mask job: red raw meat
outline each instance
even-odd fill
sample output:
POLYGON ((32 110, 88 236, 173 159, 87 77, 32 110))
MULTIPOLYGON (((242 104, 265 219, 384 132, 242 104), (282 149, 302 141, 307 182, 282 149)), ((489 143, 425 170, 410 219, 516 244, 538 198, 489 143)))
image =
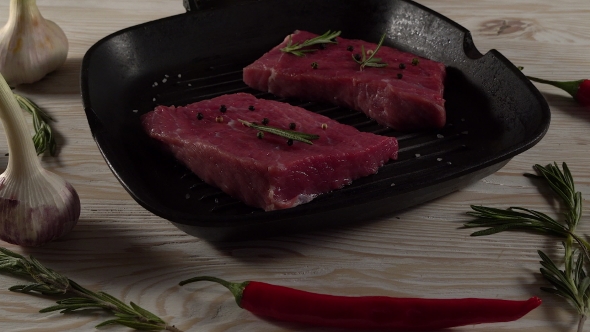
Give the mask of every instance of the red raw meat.
POLYGON ((320 194, 342 187, 357 178, 373 174, 389 160, 397 158, 398 143, 395 138, 360 132, 353 127, 341 124, 324 116, 281 102, 259 99, 249 94, 240 93, 218 97, 180 107, 159 106, 141 117, 143 127, 150 136, 160 141, 182 162, 203 180, 250 205, 268 210, 284 209, 308 202, 320 194), (257 138, 257 130, 243 125, 238 120, 261 123, 264 118, 269 118, 269 126, 287 129, 295 122, 297 131, 320 135, 311 145, 296 141, 289 146, 286 139, 266 132, 262 139, 257 138))
MULTIPOLYGON (((290 41, 288 36, 284 41, 243 70, 243 79, 246 84, 253 88, 283 97, 297 97, 312 101, 323 101, 361 111, 381 124, 403 131, 427 128, 439 128, 445 125, 446 117, 443 94, 446 73, 444 64, 419 57, 393 48, 382 46, 375 56, 389 65, 383 68, 365 67, 362 71, 352 56, 361 53, 361 45, 367 50, 375 50, 376 44, 358 40, 350 40, 338 37, 338 44, 325 44, 325 48, 309 53, 302 57, 280 51, 290 41), (419 59, 417 66, 412 64, 413 59, 419 59), (312 68, 312 63, 318 64, 316 68, 312 68)), ((309 32, 297 31, 292 36, 293 44, 318 36, 309 32)), ((311 47, 318 48, 318 44, 311 47)))

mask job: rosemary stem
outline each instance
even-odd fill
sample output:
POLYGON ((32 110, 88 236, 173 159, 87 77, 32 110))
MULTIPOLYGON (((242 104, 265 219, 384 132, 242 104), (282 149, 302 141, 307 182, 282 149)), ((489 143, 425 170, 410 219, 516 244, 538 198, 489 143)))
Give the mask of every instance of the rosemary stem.
POLYGON ((168 325, 167 325, 163 328, 167 331, 176 332, 183 332, 183 331, 179 329, 174 326, 168 325))
POLYGON ((98 303, 105 309, 109 310, 113 312, 117 312, 120 311, 115 305, 106 301, 102 300, 99 298, 95 296, 90 295, 89 293, 82 290, 79 290, 74 287, 70 287, 68 291, 81 297, 87 298, 92 300, 98 303))
POLYGON ((578 327, 577 332, 583 332, 585 322, 587 318, 587 317, 585 314, 581 314, 578 321, 578 327))

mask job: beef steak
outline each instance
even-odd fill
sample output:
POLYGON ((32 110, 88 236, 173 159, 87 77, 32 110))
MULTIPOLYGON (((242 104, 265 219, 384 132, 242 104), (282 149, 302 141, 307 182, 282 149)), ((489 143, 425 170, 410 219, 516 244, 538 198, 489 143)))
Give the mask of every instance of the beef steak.
POLYGON ((360 132, 353 127, 341 124, 324 116, 281 102, 258 99, 250 94, 239 93, 217 97, 180 107, 158 106, 152 111, 143 115, 141 119, 143 127, 148 135, 158 140, 182 162, 204 181, 218 187, 228 194, 241 200, 249 205, 269 210, 284 209, 311 201, 318 195, 347 185, 354 179, 376 173, 379 168, 391 159, 397 158, 398 143, 395 138, 360 132), (297 141, 289 145, 286 138, 267 133, 259 139, 256 129, 244 126, 239 120, 261 123, 266 117, 269 126, 285 129, 294 128, 298 131, 320 135, 311 145, 297 141))
POLYGON ((297 31, 253 63, 243 69, 243 79, 246 84, 253 88, 283 97, 297 97, 313 101, 323 101, 361 111, 381 124, 403 131, 427 128, 439 128, 445 125, 446 117, 443 95, 445 74, 445 66, 441 63, 418 57, 412 54, 388 47, 382 46, 375 56, 388 65, 382 68, 365 67, 362 71, 358 63, 354 61, 353 56, 361 53, 361 45, 366 51, 375 49, 377 45, 359 40, 353 40, 337 37, 337 44, 325 44, 325 47, 311 46, 319 49, 302 57, 280 51, 292 39, 292 43, 299 43, 318 35, 305 31, 297 31))

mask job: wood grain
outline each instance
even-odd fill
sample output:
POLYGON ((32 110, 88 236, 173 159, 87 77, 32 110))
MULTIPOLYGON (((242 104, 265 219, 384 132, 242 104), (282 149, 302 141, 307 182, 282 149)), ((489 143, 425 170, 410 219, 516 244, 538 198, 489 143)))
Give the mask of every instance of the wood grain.
MULTIPOLYGON (((15 251, 33 255, 47 265, 93 290, 103 290, 128 302, 132 301, 154 312, 185 331, 326 331, 263 320, 237 307, 229 293, 217 284, 201 283, 178 287, 178 281, 201 274, 213 275, 235 281, 259 280, 312 291, 345 295, 379 295, 446 298, 469 297, 523 299, 533 296, 541 296, 545 304, 517 322, 463 327, 455 331, 522 331, 526 332, 575 331, 576 313, 561 299, 538 290, 547 284, 539 273, 537 249, 559 258, 562 252, 557 239, 536 234, 508 233, 480 238, 470 237, 471 230, 461 228, 470 204, 483 204, 496 207, 525 206, 558 217, 558 206, 534 182, 522 176, 532 165, 566 161, 572 170, 580 191, 590 198, 590 110, 577 106, 566 93, 549 86, 537 85, 551 106, 552 120, 550 130, 539 144, 514 158, 500 171, 459 191, 429 203, 377 220, 342 228, 258 240, 215 244, 185 234, 168 222, 149 213, 132 200, 109 170, 92 139, 81 103, 79 81, 81 59, 90 46, 107 35, 123 28, 184 12, 181 0, 149 0, 140 2, 128 0, 37 0, 44 17, 58 22, 70 39, 70 52, 65 66, 36 84, 18 88, 19 92, 32 97, 59 121, 55 125, 61 148, 59 158, 43 158, 44 165, 68 179, 77 189, 82 201, 82 214, 78 226, 66 237, 40 248, 21 248, 0 241, 0 245, 15 251)), ((590 44, 590 8, 586 0, 476 0, 419 0, 425 5, 456 21, 471 31, 476 45, 482 53, 495 48, 516 64, 524 67, 525 74, 552 79, 573 79, 590 78, 590 59, 587 54, 590 44)), ((0 275, 0 331, 93 331, 95 325, 110 317, 100 312, 66 315, 37 313, 39 309, 53 304, 53 299, 12 293, 6 289, 23 281, 11 276, 0 275)), ((0 169, 7 163, 5 138, 0 136, 0 169)), ((0 24, 6 21, 8 0, 0 3, 0 24)), ((579 231, 590 235, 590 220, 585 216, 579 231)), ((124 328, 114 327, 108 331, 129 331, 124 328)))

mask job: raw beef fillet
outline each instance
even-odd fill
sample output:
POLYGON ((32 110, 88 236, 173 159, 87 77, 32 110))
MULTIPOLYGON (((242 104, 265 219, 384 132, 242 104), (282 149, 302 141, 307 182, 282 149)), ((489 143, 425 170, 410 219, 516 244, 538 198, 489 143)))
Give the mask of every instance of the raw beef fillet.
POLYGON ((397 159, 398 144, 395 138, 360 132, 353 127, 341 124, 324 116, 281 102, 259 99, 249 94, 239 93, 219 97, 179 107, 159 106, 141 117, 143 128, 150 136, 158 140, 182 162, 204 181, 218 187, 226 193, 248 204, 268 211, 293 207, 310 201, 320 194, 340 188, 357 178, 376 173, 379 168, 391 159, 397 159), (311 145, 297 141, 288 144, 288 139, 266 132, 262 138, 258 138, 258 130, 243 125, 238 119, 261 124, 266 117, 269 126, 288 129, 294 125, 296 131, 320 135, 311 145))
MULTIPOLYGON (((337 44, 326 44, 321 49, 318 44, 310 47, 319 49, 302 57, 280 51, 290 41, 288 36, 284 41, 243 70, 243 79, 246 84, 255 89, 267 92, 283 97, 298 97, 306 100, 328 102, 363 112, 381 124, 402 131, 429 128, 439 128, 445 125, 446 117, 443 95, 445 74, 445 66, 441 63, 418 57, 412 54, 382 45, 375 56, 388 65, 382 68, 366 67, 360 71, 360 65, 354 61, 353 56, 361 53, 361 44, 366 51, 375 49, 377 45, 359 40, 350 40, 337 37, 337 44), (413 65, 413 59, 417 59, 419 63, 413 65)), ((291 36, 294 44, 318 36, 309 32, 297 31, 291 36)))

